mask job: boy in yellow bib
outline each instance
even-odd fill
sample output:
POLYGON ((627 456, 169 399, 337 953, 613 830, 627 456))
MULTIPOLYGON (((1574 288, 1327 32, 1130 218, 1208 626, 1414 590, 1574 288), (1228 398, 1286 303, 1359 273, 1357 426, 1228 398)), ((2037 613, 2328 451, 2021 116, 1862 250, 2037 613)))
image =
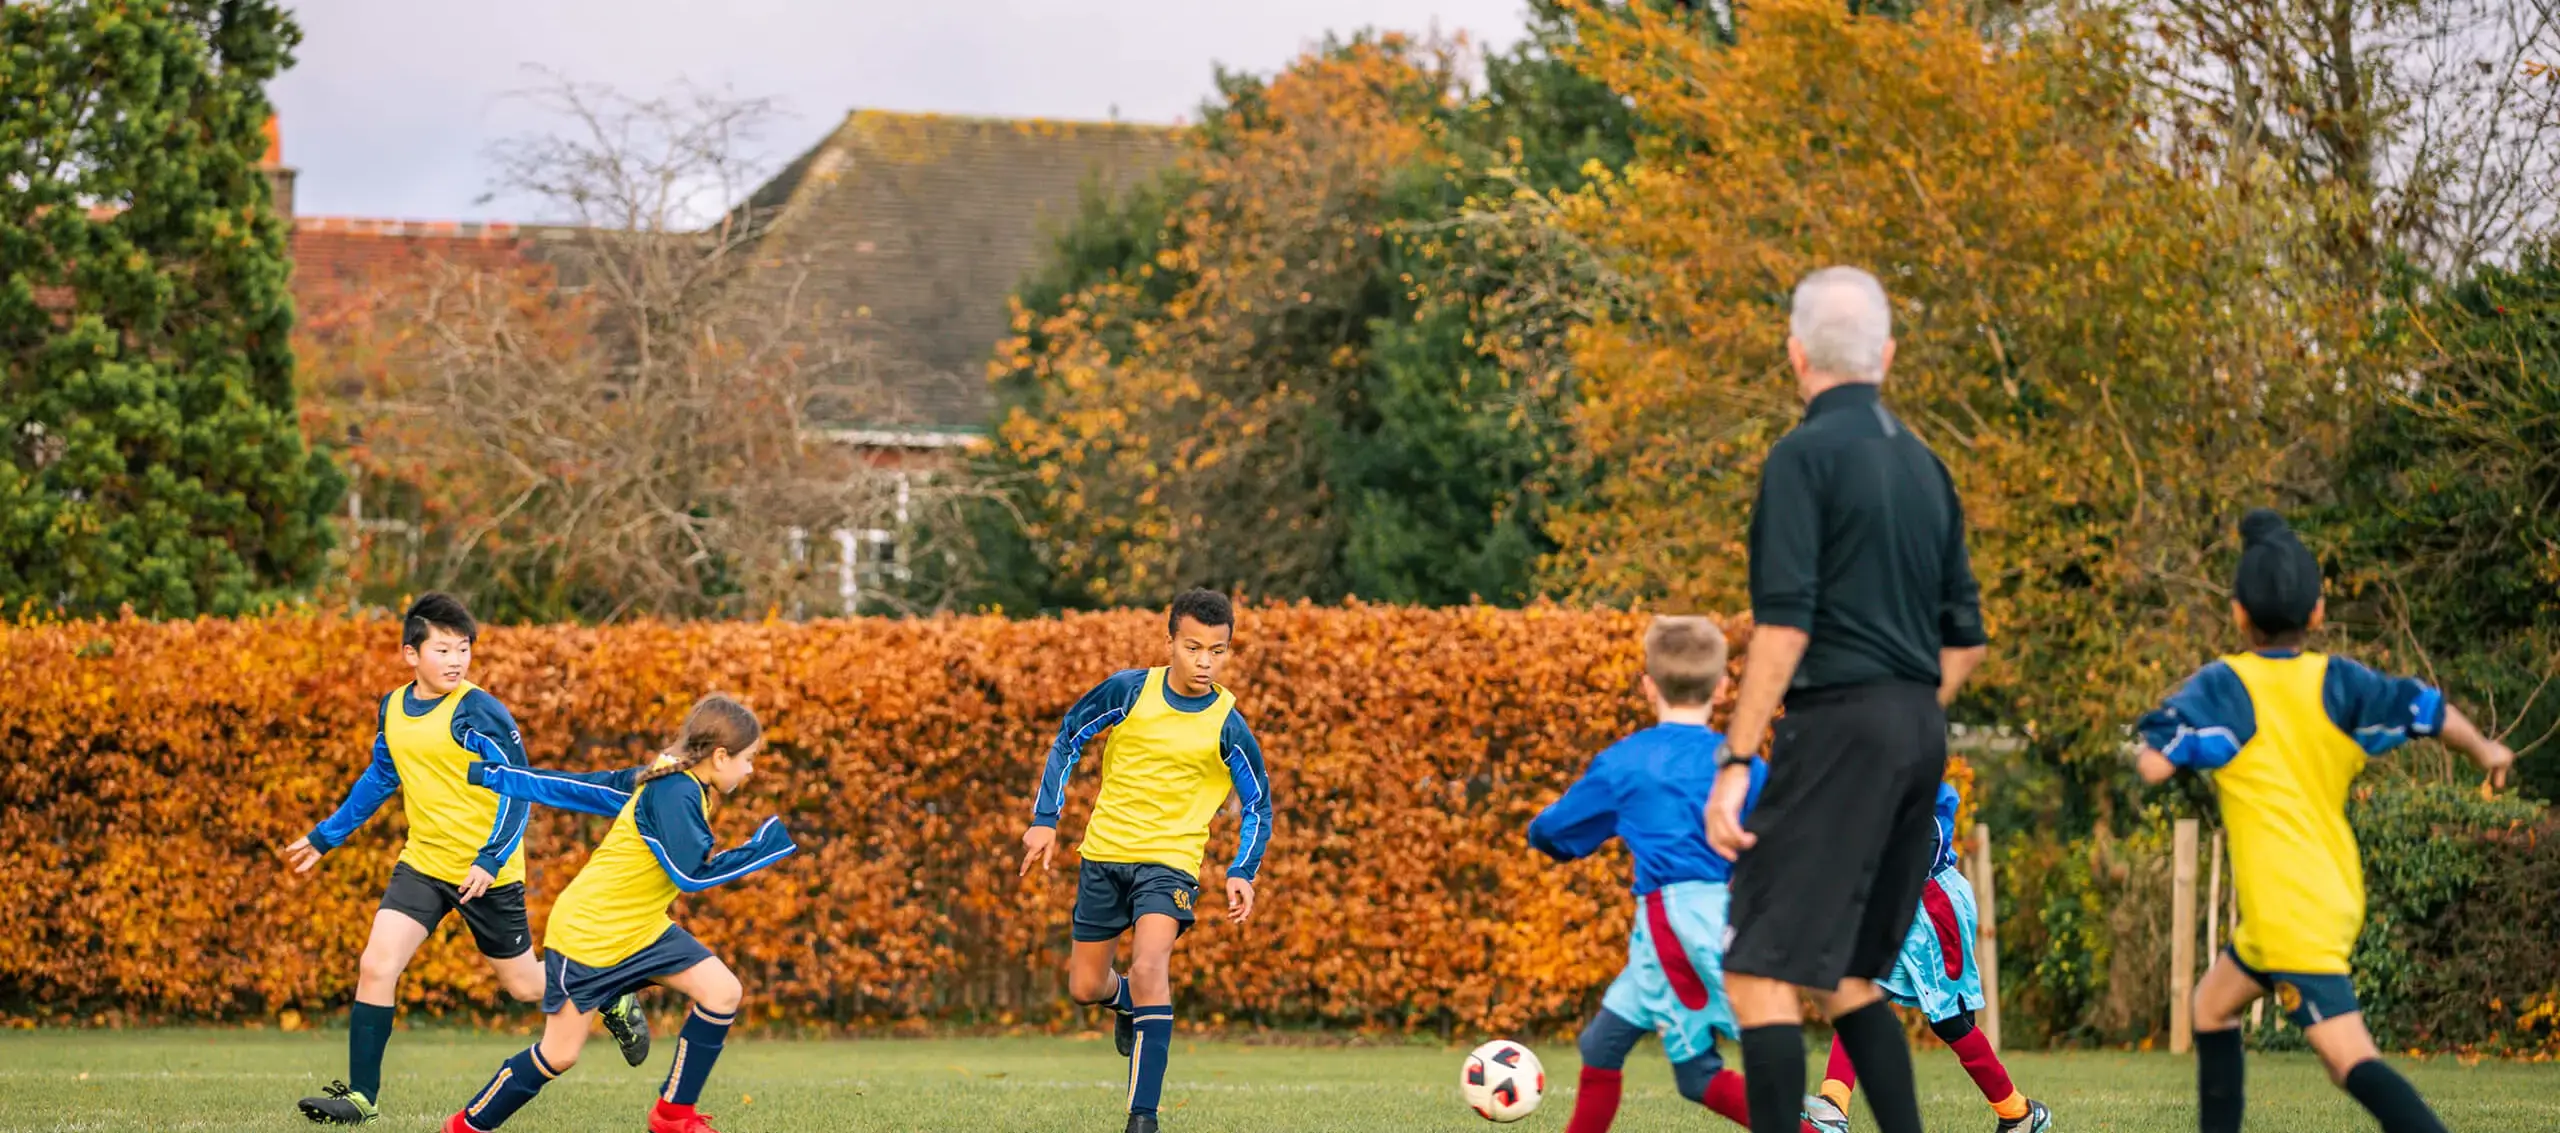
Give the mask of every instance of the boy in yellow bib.
MULTIPOLYGON (((527 760, 516 723, 501 702, 466 679, 478 627, 463 603, 432 591, 415 600, 403 619, 402 647, 414 680, 382 698, 370 762, 337 810, 284 852, 295 873, 309 873, 326 853, 344 844, 394 792, 400 794, 409 830, 372 925, 350 1011, 348 1077, 298 1104, 305 1117, 318 1124, 359 1125, 377 1120, 382 1058, 392 1030, 398 981, 412 957, 449 914, 459 913, 505 990, 518 1001, 533 1002, 542 995, 542 966, 533 954, 524 897, 525 857, 522 842, 530 807, 471 787, 465 778, 474 763, 522 766, 527 760)), ((648 1035, 617 1012, 611 1028, 634 1066, 646 1055, 648 1035)))
POLYGON ((1213 682, 1227 658, 1235 624, 1232 606, 1222 594, 1194 589, 1177 596, 1168 614, 1169 666, 1119 672, 1083 696, 1070 710, 1050 750, 1036 796, 1021 872, 1050 865, 1067 778, 1087 741, 1107 728, 1102 784, 1082 841, 1069 976, 1069 994, 1080 1003, 1111 1005, 1119 1053, 1130 1060, 1128 1133, 1155 1133, 1172 1025, 1169 961, 1176 940, 1192 924, 1209 825, 1232 790, 1242 807, 1238 852, 1225 871, 1228 920, 1242 924, 1255 908, 1254 881, 1270 835, 1272 810, 1262 754, 1231 693, 1213 682), (1118 937, 1134 929, 1133 960, 1125 978, 1111 970, 1118 937))
POLYGON ((2319 564, 2276 512, 2259 508, 2241 522, 2244 549, 2233 587, 2233 617, 2253 648, 2208 665, 2140 724, 2139 770, 2146 782, 2161 783, 2181 769, 2211 771, 2231 849, 2240 923, 2193 995, 2202 1133, 2238 1133, 2244 1106, 2240 1009, 2270 991, 2316 1051, 2334 1080, 2370 1112, 2387 1133, 2442 1133, 2445 1127, 2410 1084, 2384 1062, 2361 1018, 2350 976, 2350 958, 2366 914, 2360 858, 2345 812, 2350 784, 2366 762, 2417 736, 2435 736, 2466 754, 2500 786, 2514 755, 2446 703, 2439 691, 2415 679, 2386 677, 2350 660, 2303 651, 2307 635, 2325 618, 2319 564))

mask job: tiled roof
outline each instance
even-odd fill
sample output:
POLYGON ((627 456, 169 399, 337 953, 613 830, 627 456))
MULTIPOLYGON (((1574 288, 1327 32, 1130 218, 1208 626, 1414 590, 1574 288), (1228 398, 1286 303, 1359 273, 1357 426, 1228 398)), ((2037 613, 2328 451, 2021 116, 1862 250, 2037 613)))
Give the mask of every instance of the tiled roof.
POLYGON ((976 430, 986 427, 991 404, 984 370, 994 347, 1008 332, 1007 298, 1043 256, 1090 186, 1116 193, 1171 164, 1182 148, 1181 133, 1174 128, 1107 123, 996 119, 858 111, 751 197, 750 208, 772 212, 765 255, 808 267, 800 297, 828 318, 849 320, 854 336, 869 343, 886 390, 885 405, 864 412, 866 427, 976 430))

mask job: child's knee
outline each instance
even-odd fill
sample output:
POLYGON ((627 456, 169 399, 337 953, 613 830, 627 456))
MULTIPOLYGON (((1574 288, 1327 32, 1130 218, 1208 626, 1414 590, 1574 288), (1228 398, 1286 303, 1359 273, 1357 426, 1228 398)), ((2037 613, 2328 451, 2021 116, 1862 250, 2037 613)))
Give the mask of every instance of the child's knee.
POLYGON ((1164 984, 1169 980, 1170 955, 1157 955, 1141 954, 1133 957, 1128 976, 1133 984, 1152 986, 1164 984))
POLYGON ((706 1011, 719 1015, 734 1015, 742 1003, 743 987, 734 974, 723 973, 721 978, 703 989, 697 1003, 706 1011))
POLYGON ((1976 1029, 1971 1011, 1964 1011, 1945 1019, 1931 1020, 1928 1025, 1933 1034, 1942 1042, 1951 1046, 1960 1041, 1976 1029))
POLYGON ((1577 1040, 1583 1066, 1607 1070, 1622 1070, 1627 1055, 1646 1032, 1604 1008, 1585 1027, 1577 1040))
POLYGON ((1720 1054, 1712 1049, 1691 1059, 1673 1064, 1675 1087, 1680 1096, 1692 1103, 1703 1104, 1710 1082, 1724 1069, 1720 1054))
POLYGON ((576 1065, 581 1055, 580 1046, 566 1043, 559 1043, 546 1039, 537 1046, 542 1064, 555 1076, 564 1075, 576 1065))

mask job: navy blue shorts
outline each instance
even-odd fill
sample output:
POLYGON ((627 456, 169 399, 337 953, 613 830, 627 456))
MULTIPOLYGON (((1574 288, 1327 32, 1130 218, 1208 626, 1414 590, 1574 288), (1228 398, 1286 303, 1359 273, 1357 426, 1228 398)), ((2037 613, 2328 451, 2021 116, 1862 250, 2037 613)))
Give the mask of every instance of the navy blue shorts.
POLYGON ((2239 957, 2235 950, 2227 946, 2222 951, 2246 975, 2271 993, 2289 1021, 2304 1029, 2327 1020, 2358 1013, 2360 1007, 2349 975, 2264 972, 2253 967, 2239 957))
POLYGON ((1072 939, 1087 943, 1117 940, 1143 914, 1163 914, 1178 921, 1178 934, 1192 926, 1199 887, 1195 876, 1162 864, 1103 862, 1087 859, 1080 863, 1078 893, 1072 916, 1072 939))
POLYGON ((677 974, 713 956, 712 951, 679 926, 670 926, 658 939, 619 963, 604 967, 594 967, 569 959, 554 949, 545 951, 545 985, 542 1008, 546 1015, 558 1012, 565 1005, 573 1005, 581 1013, 593 1012, 625 994, 667 975, 677 974))

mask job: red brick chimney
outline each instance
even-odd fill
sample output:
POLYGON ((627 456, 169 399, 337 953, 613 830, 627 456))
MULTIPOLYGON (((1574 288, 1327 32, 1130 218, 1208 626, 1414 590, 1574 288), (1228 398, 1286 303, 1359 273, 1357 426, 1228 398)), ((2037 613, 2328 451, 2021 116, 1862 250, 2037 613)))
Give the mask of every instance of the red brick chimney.
POLYGON ((291 226, 294 215, 294 190, 297 171, 282 163, 279 119, 271 114, 264 126, 266 145, 259 167, 269 180, 274 212, 291 226))

